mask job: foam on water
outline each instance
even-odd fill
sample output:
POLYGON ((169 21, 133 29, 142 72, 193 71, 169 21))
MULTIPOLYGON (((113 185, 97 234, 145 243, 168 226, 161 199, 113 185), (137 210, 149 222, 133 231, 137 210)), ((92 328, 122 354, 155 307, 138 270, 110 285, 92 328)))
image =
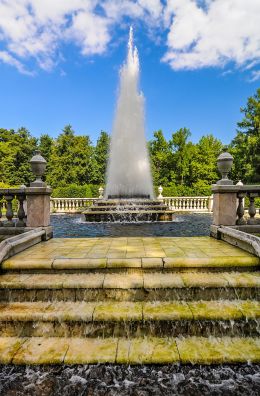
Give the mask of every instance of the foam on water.
POLYGON ((153 198, 153 189, 149 158, 145 136, 144 109, 144 96, 138 89, 140 72, 137 48, 133 45, 133 31, 131 26, 129 34, 128 49, 127 59, 120 72, 120 86, 111 140, 111 144, 107 174, 107 182, 105 192, 105 198, 112 196, 123 197, 146 196, 153 198))

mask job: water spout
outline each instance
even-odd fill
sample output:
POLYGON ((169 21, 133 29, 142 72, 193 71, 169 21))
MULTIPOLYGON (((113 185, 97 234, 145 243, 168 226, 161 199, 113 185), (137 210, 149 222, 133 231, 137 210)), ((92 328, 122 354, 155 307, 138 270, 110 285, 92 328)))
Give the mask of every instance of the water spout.
POLYGON ((128 53, 126 62, 122 67, 120 73, 120 88, 112 134, 109 160, 107 172, 107 181, 105 193, 105 198, 128 198, 138 197, 153 198, 153 189, 149 158, 148 153, 145 136, 144 109, 144 96, 138 89, 140 72, 138 52, 133 42, 133 30, 130 26, 128 46, 128 53))

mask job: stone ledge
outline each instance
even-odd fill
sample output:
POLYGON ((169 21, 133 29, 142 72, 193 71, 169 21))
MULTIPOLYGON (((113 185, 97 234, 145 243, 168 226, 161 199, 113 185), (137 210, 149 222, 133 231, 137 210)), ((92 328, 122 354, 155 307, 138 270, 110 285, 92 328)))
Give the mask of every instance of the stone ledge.
POLYGON ((7 364, 85 364, 108 363, 131 364, 157 364, 162 363, 203 364, 255 362, 253 363, 260 363, 260 339, 248 337, 223 337, 219 338, 211 337, 163 338, 158 337, 136 338, 106 338, 102 339, 98 338, 50 338, 34 337, 30 338, 2 337, 0 340, 0 364, 7 364))
POLYGON ((0 289, 26 289, 30 290, 41 289, 134 289, 154 289, 191 288, 197 287, 202 288, 223 288, 227 287, 260 288, 260 272, 256 271, 244 272, 191 272, 163 272, 141 273, 134 269, 132 270, 136 272, 114 273, 96 272, 92 273, 54 274, 6 274, 0 275, 0 289))
POLYGON ((254 235, 238 230, 236 226, 232 227, 224 226, 219 226, 211 225, 210 230, 212 237, 222 240, 230 244, 257 256, 259 259, 260 264, 260 238, 254 235))
POLYGON ((33 321, 60 322, 95 322, 106 321, 110 322, 125 321, 152 321, 199 320, 222 320, 251 319, 260 318, 260 302, 255 300, 225 300, 205 301, 201 300, 199 301, 166 301, 144 302, 132 302, 128 301, 118 302, 60 302, 56 303, 44 302, 30 302, 0 303, 0 322, 11 321, 15 322, 20 321, 29 322, 33 321))

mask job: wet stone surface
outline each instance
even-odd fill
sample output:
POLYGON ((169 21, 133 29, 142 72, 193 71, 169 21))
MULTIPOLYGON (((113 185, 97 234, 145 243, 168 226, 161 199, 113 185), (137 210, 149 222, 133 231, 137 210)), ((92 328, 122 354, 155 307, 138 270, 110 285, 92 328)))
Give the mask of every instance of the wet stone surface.
POLYGON ((122 396, 127 395, 138 396, 183 395, 187 396, 196 395, 254 396, 260 394, 260 365, 247 365, 186 366, 172 365, 142 366, 108 365, 46 366, 13 366, 9 365, 0 367, 0 394, 7 396, 82 396, 122 396))
POLYGON ((210 231, 210 226, 212 222, 212 215, 207 213, 203 214, 176 214, 172 222, 163 222, 125 223, 89 223, 84 221, 84 215, 73 214, 71 215, 51 215, 51 224, 54 228, 54 238, 95 237, 107 236, 111 237, 116 236, 122 237, 123 236, 135 237, 140 236, 176 236, 180 237, 199 236, 208 236, 210 231))

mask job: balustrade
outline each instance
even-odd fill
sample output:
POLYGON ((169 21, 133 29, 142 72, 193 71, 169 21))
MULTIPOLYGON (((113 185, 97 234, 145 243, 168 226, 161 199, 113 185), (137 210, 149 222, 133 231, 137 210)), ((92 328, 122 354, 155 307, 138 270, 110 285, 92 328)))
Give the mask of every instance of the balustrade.
MULTIPOLYGON (((260 197, 260 186, 249 186, 243 185, 245 186, 239 186, 239 190, 237 194, 238 202, 237 213, 237 217, 236 224, 239 225, 254 225, 258 223, 260 223, 260 221, 258 221, 256 217, 257 211, 255 204, 255 199, 260 197), (246 196, 248 198, 249 202, 248 213, 249 217, 245 218, 245 211, 244 204, 246 196)), ((259 215, 260 213, 260 208, 259 210, 259 215)))
POLYGON ((26 226, 26 216, 24 208, 24 203, 26 199, 26 195, 24 189, 0 189, 0 226, 3 227, 22 227, 26 226), (4 222, 3 217, 5 213, 6 220, 4 222), (15 217, 15 213, 16 213, 18 220, 15 217))
POLYGON ((201 212, 211 212, 212 210, 212 197, 163 197, 163 203, 167 205, 169 209, 179 211, 201 212))
POLYGON ((51 211, 57 213, 78 213, 82 211, 85 208, 91 205, 98 198, 51 198, 51 211))

